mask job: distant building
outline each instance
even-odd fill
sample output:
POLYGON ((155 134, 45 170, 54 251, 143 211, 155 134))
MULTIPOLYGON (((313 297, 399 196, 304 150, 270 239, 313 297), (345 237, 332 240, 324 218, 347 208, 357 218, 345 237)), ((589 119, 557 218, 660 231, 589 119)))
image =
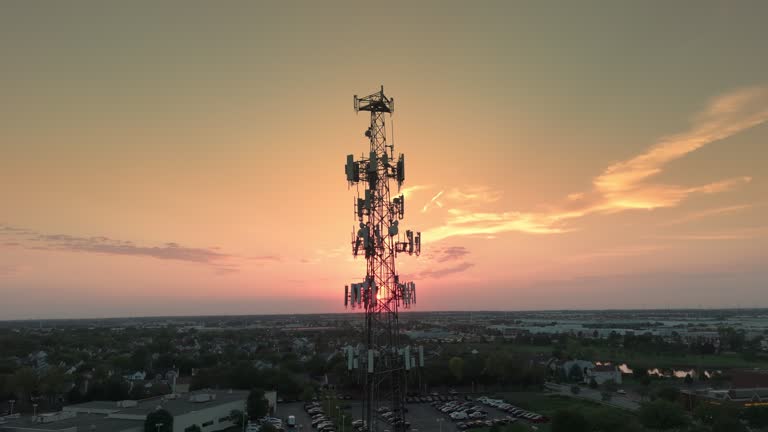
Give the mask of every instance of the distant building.
POLYGON ((622 384, 622 374, 617 366, 610 364, 599 364, 590 369, 586 378, 588 383, 593 378, 597 384, 601 385, 608 381, 613 381, 617 384, 622 384))
POLYGON ((420 331, 416 330, 410 331, 406 331, 403 333, 413 340, 422 340, 426 341, 430 340, 435 341, 455 341, 459 339, 457 335, 449 331, 434 329, 420 331))
POLYGON ((59 413, 48 413, 30 417, 15 419, 0 424, 0 432, 143 432, 145 420, 148 414, 157 409, 167 410, 174 417, 173 432, 183 432, 194 425, 198 426, 204 432, 222 431, 234 426, 234 419, 229 417, 232 410, 245 411, 248 391, 216 391, 208 390, 191 393, 183 397, 175 394, 135 401, 131 400, 118 402, 96 401, 66 406, 59 413))
POLYGON ((125 379, 131 381, 141 381, 146 379, 146 372, 142 371, 137 371, 133 373, 125 376, 124 377, 125 379))
POLYGON ((593 378, 598 385, 603 384, 608 381, 612 380, 617 384, 622 384, 622 372, 617 366, 609 363, 600 364, 596 364, 590 361, 584 360, 577 360, 557 361, 553 359, 549 361, 549 367, 552 373, 562 374, 566 377, 570 378, 570 374, 574 367, 577 367, 581 373, 581 382, 589 383, 593 378))
POLYGON ((32 366, 36 369, 40 371, 44 371, 49 367, 48 360, 48 354, 44 351, 38 351, 29 355, 29 361, 32 366))
POLYGON ((292 348, 293 352, 300 353, 310 353, 314 352, 314 343, 309 340, 308 338, 304 337, 295 338, 292 342, 292 348))
POLYGON ((686 406, 690 408, 694 407, 700 403, 706 403, 719 404, 723 402, 728 402, 740 405, 745 407, 758 406, 768 406, 768 370, 751 369, 753 370, 737 370, 732 372, 731 388, 726 390, 705 389, 695 390, 682 390, 682 397, 686 406))

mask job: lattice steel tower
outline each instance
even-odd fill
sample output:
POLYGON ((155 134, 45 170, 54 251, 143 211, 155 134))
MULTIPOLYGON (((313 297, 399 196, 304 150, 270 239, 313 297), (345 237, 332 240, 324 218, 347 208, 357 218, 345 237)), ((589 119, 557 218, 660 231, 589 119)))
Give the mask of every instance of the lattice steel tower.
MULTIPOLYGON (((404 157, 401 153, 395 161, 394 144, 388 140, 385 119, 393 113, 394 100, 384 95, 383 85, 380 91, 362 98, 354 97, 354 110, 370 112, 370 124, 365 134, 370 143, 369 152, 358 160, 348 154, 345 169, 347 182, 356 187, 355 214, 358 224, 352 234, 352 248, 354 256, 363 253, 366 260, 366 277, 360 282, 345 286, 345 306, 364 308, 365 320, 362 350, 348 352, 348 369, 359 371, 363 390, 362 417, 371 432, 380 430, 377 414, 378 409, 386 405, 394 414, 394 420, 385 428, 394 432, 405 431, 405 381, 407 371, 416 364, 409 347, 400 346, 399 338, 398 309, 410 307, 416 300, 414 283, 401 281, 396 271, 395 258, 398 253, 420 254, 421 235, 408 230, 403 237, 399 231, 399 222, 404 216, 404 194, 391 198, 392 187, 396 182, 398 193, 405 178, 404 157)), ((423 352, 420 348, 419 362, 423 364, 423 352)))

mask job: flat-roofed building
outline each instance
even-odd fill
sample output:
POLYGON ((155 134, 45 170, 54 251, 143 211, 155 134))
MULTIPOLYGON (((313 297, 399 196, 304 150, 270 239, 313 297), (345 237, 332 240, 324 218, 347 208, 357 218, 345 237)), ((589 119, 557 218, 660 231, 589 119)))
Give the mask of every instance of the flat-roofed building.
POLYGON ((222 431, 235 425, 235 420, 230 415, 233 410, 245 411, 248 391, 217 391, 209 390, 195 392, 183 395, 169 395, 136 401, 121 401, 115 402, 95 401, 66 406, 60 412, 42 414, 32 417, 24 417, 0 423, 1 432, 143 432, 146 416, 157 409, 164 409, 174 417, 173 432, 183 432, 196 425, 204 432, 222 431))

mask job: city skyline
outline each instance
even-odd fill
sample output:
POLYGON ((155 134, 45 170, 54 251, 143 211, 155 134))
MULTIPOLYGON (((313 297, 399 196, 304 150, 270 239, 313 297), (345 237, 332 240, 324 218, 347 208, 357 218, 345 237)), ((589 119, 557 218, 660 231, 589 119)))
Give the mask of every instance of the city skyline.
POLYGON ((477 8, 459 3, 421 4, 395 3, 381 11, 350 2, 300 8, 235 2, 228 5, 106 5, 95 2, 39 6, 22 2, 3 6, 0 23, 0 54, 4 57, 0 173, 0 319, 342 312, 342 287, 359 279, 365 260, 352 260, 349 239, 355 223, 343 167, 348 152, 365 153, 367 117, 352 110, 352 95, 368 95, 382 84, 395 99, 394 136, 397 151, 407 154, 405 226, 421 229, 424 246, 421 258, 401 257, 397 268, 419 286, 418 310, 484 310, 767 307, 765 295, 768 205, 767 144, 768 134, 768 59, 758 54, 768 33, 761 19, 768 6, 759 2, 730 5, 707 2, 548 5, 492 3, 477 8), (373 12, 385 22, 383 35, 365 32, 373 12))

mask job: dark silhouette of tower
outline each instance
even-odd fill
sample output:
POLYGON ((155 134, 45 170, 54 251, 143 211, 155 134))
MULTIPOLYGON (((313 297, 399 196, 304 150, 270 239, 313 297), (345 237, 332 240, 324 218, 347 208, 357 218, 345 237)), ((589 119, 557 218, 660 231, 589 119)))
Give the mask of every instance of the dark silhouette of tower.
MULTIPOLYGON (((354 107, 356 111, 370 112, 370 124, 365 134, 370 144, 368 154, 356 161, 353 155, 348 155, 345 170, 347 181, 358 189, 354 213, 359 225, 352 232, 352 247, 354 256, 364 255, 366 262, 366 274, 363 280, 345 287, 345 306, 364 308, 365 322, 361 353, 348 352, 348 367, 359 371, 363 390, 362 417, 371 432, 378 431, 377 410, 386 405, 394 414, 394 421, 386 427, 393 432, 405 431, 405 386, 406 372, 415 365, 409 347, 401 347, 398 317, 398 309, 410 307, 416 300, 414 283, 401 281, 396 271, 396 256, 401 253, 420 255, 421 240, 420 233, 408 230, 402 235, 398 224, 404 215, 405 195, 392 197, 392 190, 396 184, 398 193, 405 178, 405 157, 401 154, 395 159, 394 144, 388 140, 386 119, 393 114, 394 100, 385 96, 383 86, 380 91, 362 98, 354 97, 354 107)), ((420 350, 420 363, 424 361, 420 350)))

